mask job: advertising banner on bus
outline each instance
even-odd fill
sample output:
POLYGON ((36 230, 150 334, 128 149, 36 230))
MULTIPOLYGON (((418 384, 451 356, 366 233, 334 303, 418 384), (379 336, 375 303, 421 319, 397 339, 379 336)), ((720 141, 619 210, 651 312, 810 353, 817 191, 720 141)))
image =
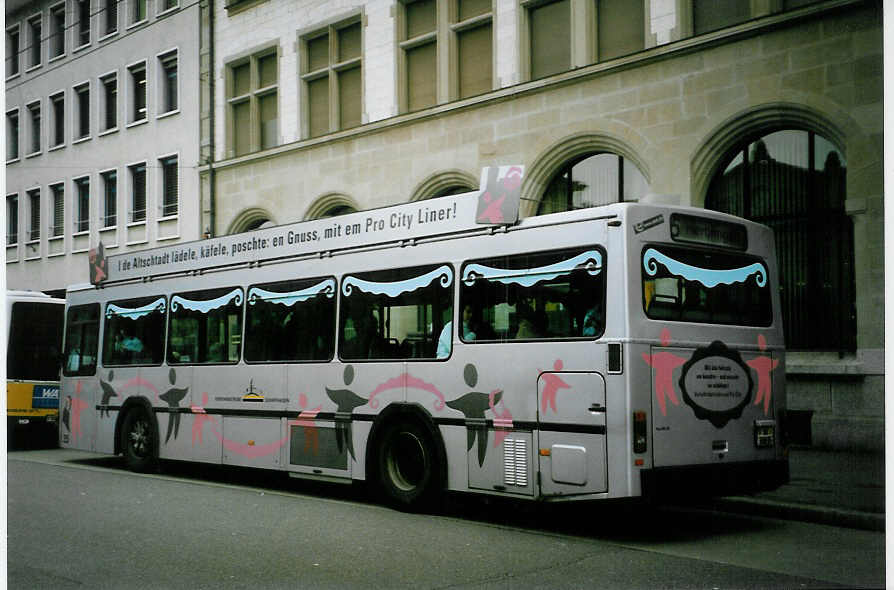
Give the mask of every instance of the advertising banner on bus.
POLYGON ((301 222, 192 242, 105 257, 102 243, 90 251, 90 278, 92 284, 140 278, 145 276, 203 269, 219 266, 260 261, 454 233, 482 226, 511 224, 517 222, 524 165, 483 168, 480 189, 472 192, 354 213, 336 217, 301 222))

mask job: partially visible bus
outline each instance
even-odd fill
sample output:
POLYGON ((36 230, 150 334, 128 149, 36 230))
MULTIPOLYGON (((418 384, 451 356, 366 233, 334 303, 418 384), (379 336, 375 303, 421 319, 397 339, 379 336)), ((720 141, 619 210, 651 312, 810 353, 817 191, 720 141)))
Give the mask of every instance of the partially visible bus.
POLYGON ((339 482, 369 481, 396 506, 414 506, 448 490, 550 501, 650 496, 662 498, 685 492, 710 495, 771 489, 788 480, 788 463, 779 432, 785 401, 783 340, 773 234, 767 227, 713 211, 627 202, 515 221, 492 208, 504 198, 483 191, 111 257, 96 256, 99 282, 68 289, 61 446, 123 455, 132 470, 152 470, 161 458, 276 469, 297 477, 339 482))
POLYGON ((7 425, 8 440, 12 442, 27 442, 38 436, 52 435, 53 442, 57 437, 56 431, 58 422, 60 357, 63 331, 65 300, 53 298, 41 292, 8 290, 6 294, 7 343, 7 425))

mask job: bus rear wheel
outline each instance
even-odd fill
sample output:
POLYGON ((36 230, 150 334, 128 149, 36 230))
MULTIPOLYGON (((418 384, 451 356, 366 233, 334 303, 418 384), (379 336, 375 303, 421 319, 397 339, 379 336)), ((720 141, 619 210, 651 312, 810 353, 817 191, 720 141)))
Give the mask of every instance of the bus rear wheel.
POLYGON ((389 424, 382 434, 377 450, 377 461, 378 481, 385 499, 402 510, 417 510, 428 506, 440 490, 435 463, 436 459, 435 448, 430 435, 418 422, 402 420, 389 424))
POLYGON ((122 434, 121 446, 127 468, 136 472, 147 472, 153 470, 157 464, 157 434, 151 422, 152 417, 146 409, 137 407, 130 410, 125 416, 121 430, 122 434))

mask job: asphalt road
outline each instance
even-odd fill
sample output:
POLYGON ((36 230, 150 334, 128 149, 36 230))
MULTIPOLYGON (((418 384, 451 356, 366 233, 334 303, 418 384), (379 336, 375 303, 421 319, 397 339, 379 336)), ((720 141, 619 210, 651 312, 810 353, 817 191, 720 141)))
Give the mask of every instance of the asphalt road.
POLYGON ((56 449, 11 452, 8 457, 8 588, 190 588, 550 588, 811 588, 884 586, 884 533, 677 508, 649 509, 623 504, 537 506, 452 494, 436 514, 407 514, 376 504, 357 486, 313 484, 289 479, 282 474, 167 462, 161 474, 141 475, 125 472, 115 458, 56 449))

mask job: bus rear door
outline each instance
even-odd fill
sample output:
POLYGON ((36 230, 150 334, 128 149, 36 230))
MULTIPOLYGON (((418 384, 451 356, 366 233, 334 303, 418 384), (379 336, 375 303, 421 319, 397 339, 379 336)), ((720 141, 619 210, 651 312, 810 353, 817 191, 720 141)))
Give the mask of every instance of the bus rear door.
POLYGON ((595 372, 568 372, 557 371, 541 373, 538 380, 539 454, 541 496, 580 495, 607 491, 606 440, 606 390, 603 375, 595 372))

